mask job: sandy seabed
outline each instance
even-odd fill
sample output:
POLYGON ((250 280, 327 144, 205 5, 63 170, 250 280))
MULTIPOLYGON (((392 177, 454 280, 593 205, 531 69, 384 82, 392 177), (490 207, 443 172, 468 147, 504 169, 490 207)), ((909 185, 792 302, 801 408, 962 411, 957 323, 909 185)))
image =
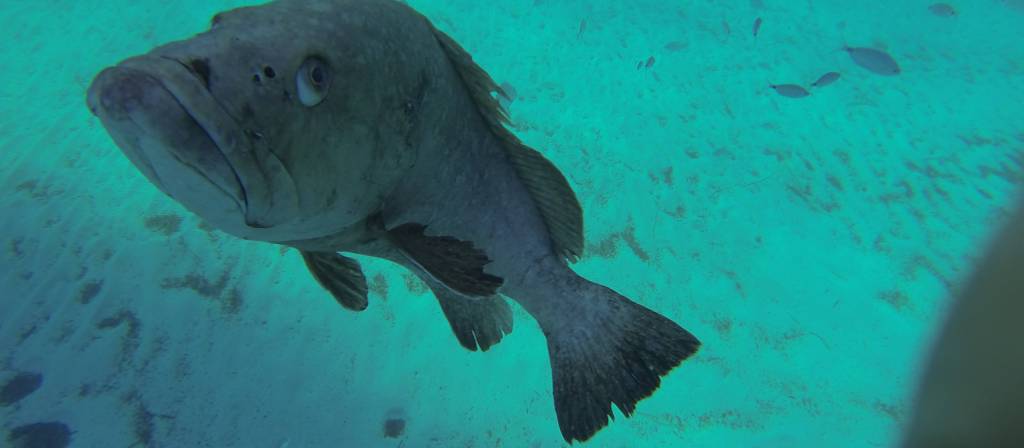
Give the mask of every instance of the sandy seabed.
MULTIPOLYGON (((509 105, 517 134, 562 168, 585 208, 587 254, 575 269, 680 323, 704 341, 701 352, 665 378, 659 392, 641 403, 632 419, 618 419, 586 445, 597 447, 890 447, 907 415, 920 360, 944 309, 1022 182, 1024 151, 1024 13, 1018 1, 961 1, 954 17, 939 17, 918 0, 856 7, 849 2, 781 1, 672 2, 423 0, 409 2, 464 45, 495 79, 514 87, 518 97, 509 105), (901 64, 901 75, 886 78, 857 66, 842 49, 844 45, 883 48, 901 64), (779 96, 768 84, 808 84, 830 70, 842 78, 802 99, 779 96), (755 18, 763 20, 757 38, 751 34, 755 18)), ((371 287, 370 308, 360 314, 344 311, 312 280, 296 251, 233 238, 208 226, 160 192, 129 164, 85 106, 84 89, 99 70, 162 43, 202 32, 213 14, 246 1, 6 1, 0 7, 5 70, 0 70, 0 347, 2 384, 14 384, 0 409, 4 431, 46 421, 66 424, 72 446, 261 447, 563 447, 555 418, 546 345, 537 324, 515 304, 515 331, 487 353, 470 353, 459 346, 432 297, 418 278, 390 263, 361 257, 371 287)))

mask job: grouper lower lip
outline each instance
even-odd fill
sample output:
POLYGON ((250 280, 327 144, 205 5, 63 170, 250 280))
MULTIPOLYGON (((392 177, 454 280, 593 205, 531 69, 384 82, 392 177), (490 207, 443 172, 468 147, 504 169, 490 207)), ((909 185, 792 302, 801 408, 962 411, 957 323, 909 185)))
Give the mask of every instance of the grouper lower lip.
POLYGON ((268 148, 254 145, 233 115, 231 115, 201 77, 168 49, 164 48, 143 56, 128 59, 120 63, 119 67, 134 68, 156 77, 184 110, 206 133, 216 146, 235 175, 235 180, 240 187, 239 206, 243 213, 238 227, 227 223, 236 220, 213 217, 229 228, 263 229, 272 227, 292 218, 298 205, 298 193, 290 173, 281 159, 268 148))
POLYGON ((233 120, 225 120, 210 109, 193 84, 197 83, 186 70, 174 61, 162 58, 144 57, 129 60, 100 73, 89 88, 87 99, 90 110, 97 115, 126 156, 160 189, 195 211, 232 220, 244 220, 250 210, 245 187, 226 151, 245 151, 237 147, 245 142, 237 138, 233 120))

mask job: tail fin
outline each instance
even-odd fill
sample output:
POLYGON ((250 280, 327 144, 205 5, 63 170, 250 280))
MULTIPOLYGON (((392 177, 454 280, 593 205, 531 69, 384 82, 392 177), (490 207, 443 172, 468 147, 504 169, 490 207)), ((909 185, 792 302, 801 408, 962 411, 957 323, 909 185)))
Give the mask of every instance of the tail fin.
POLYGON ((576 307, 580 312, 557 319, 541 319, 542 328, 547 336, 553 379, 553 391, 558 422, 563 436, 567 442, 587 440, 608 423, 613 402, 626 417, 631 416, 637 402, 651 395, 660 386, 660 378, 698 350, 700 343, 693 335, 668 319, 603 286, 584 281, 584 290, 592 297, 579 298, 576 307))

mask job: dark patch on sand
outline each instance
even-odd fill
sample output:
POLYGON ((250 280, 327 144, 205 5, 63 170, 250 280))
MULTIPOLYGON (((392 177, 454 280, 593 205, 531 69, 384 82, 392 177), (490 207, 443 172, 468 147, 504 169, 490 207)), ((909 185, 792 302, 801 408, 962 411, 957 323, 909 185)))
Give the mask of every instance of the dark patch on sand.
POLYGON ((403 435, 406 427, 406 421, 401 418, 389 418, 384 421, 383 430, 384 436, 387 438, 397 438, 403 435))
POLYGON ((915 197, 915 193, 911 185, 904 179, 897 184, 902 191, 886 193, 878 197, 882 202, 887 204, 905 200, 911 200, 915 197))
POLYGON ((10 240, 9 245, 9 251, 18 258, 22 258, 24 254, 22 247, 23 241, 24 243, 24 238, 19 237, 14 239, 10 240))
POLYGON ((909 170, 925 176, 931 179, 957 180, 955 175, 949 172, 945 172, 940 170, 928 162, 924 162, 922 166, 910 161, 903 162, 904 164, 909 170))
POLYGON ((68 341, 78 327, 77 323, 69 320, 64 322, 60 325, 60 329, 51 340, 57 345, 63 344, 68 341))
POLYGON ((77 394, 80 397, 86 397, 90 396, 93 392, 93 385, 90 383, 84 383, 79 386, 77 394))
POLYGON ((181 216, 174 214, 160 214, 147 217, 144 222, 146 228, 154 232, 167 236, 171 235, 179 231, 182 220, 181 216))
POLYGON ((777 150, 770 148, 765 148, 762 152, 763 154, 774 157, 777 162, 782 162, 787 160, 792 157, 790 151, 784 150, 777 150))
POLYGON ((804 185, 796 185, 792 183, 788 183, 786 187, 788 191, 803 201, 810 209, 826 213, 831 213, 842 206, 837 201, 831 200, 827 202, 816 200, 816 198, 810 184, 804 185))
POLYGON ((162 289, 189 289, 206 299, 217 302, 221 305, 221 310, 227 314, 236 314, 240 312, 244 303, 244 299, 237 287, 227 288, 228 278, 228 271, 224 271, 217 280, 212 281, 207 277, 197 273, 192 273, 182 277, 166 278, 160 284, 162 289))
POLYGON ((219 238, 216 227, 215 228, 207 222, 202 220, 197 224, 197 228, 205 232, 210 241, 217 241, 219 238))
POLYGON ((805 167, 808 171, 815 171, 815 167, 812 163, 802 156, 799 156, 805 167))
POLYGON ((77 300, 80 304, 88 304, 98 295, 101 290, 103 285, 103 280, 93 281, 87 283, 80 288, 77 300))
POLYGON ((924 270, 934 276, 934 278, 942 283, 948 291, 955 291, 955 282, 941 271, 932 260, 922 255, 916 255, 905 265, 903 275, 909 278, 916 278, 918 270, 924 270))
POLYGON ((734 287, 740 295, 741 297, 746 298, 745 291, 743 285, 739 279, 738 275, 734 271, 728 270, 721 271, 733 282, 734 287))
POLYGON ((753 330, 755 340, 759 346, 764 345, 770 347, 774 350, 781 353, 786 352, 791 344, 807 337, 812 337, 822 344, 825 348, 831 350, 831 345, 821 336, 815 332, 792 328, 781 334, 777 332, 772 332, 762 327, 757 326, 753 330))
POLYGON ((410 273, 403 273, 403 279, 407 290, 414 294, 422 294, 427 292, 428 288, 426 284, 414 274, 410 273))
POLYGON ((640 245, 635 236, 635 226, 631 220, 624 230, 610 235, 596 244, 591 244, 587 246, 586 253, 596 255, 603 258, 613 258, 617 253, 617 242, 620 240, 624 241, 633 253, 639 258, 644 261, 650 261, 651 257, 640 245))
POLYGON ((901 409, 897 406, 892 404, 886 403, 879 401, 875 401, 872 407, 878 413, 886 416, 898 423, 902 421, 902 413, 901 409))
POLYGON ((0 389, 0 406, 7 406, 15 403, 34 393, 42 384, 43 380, 43 374, 32 372, 19 372, 5 383, 2 389, 0 389))
POLYGON ((647 422, 659 425, 675 432, 676 436, 679 436, 685 432, 687 425, 687 423, 682 416, 670 413, 663 413, 655 414, 637 411, 637 414, 644 416, 647 422))
POLYGON ((713 154, 713 156, 723 158, 727 158, 731 160, 736 160, 735 154, 727 149, 723 148, 718 148, 713 154))
POLYGON ((638 258, 644 261, 649 261, 651 256, 640 246, 635 237, 635 226, 631 220, 627 226, 621 234, 623 239, 638 258))
POLYGON ((684 219, 686 216, 686 209, 683 205, 678 205, 675 209, 665 212, 676 219, 684 219))
POLYGON ((714 320, 713 325, 716 331, 722 336, 728 336, 731 331, 733 324, 732 320, 728 318, 723 318, 719 317, 714 320))
POLYGON ((145 406, 138 391, 134 391, 123 396, 121 400, 123 404, 133 408, 132 413, 132 429, 137 441, 140 445, 145 447, 152 446, 155 428, 154 419, 154 414, 145 406))
POLYGON ((220 301, 221 305, 221 309, 225 314, 234 315, 239 313, 243 307, 244 301, 243 297, 237 287, 232 287, 225 296, 222 296, 220 301))
POLYGON ((895 309, 900 311, 904 310, 909 306, 910 302, 909 298, 902 291, 895 290, 879 292, 879 298, 889 304, 895 309))
POLYGON ((68 426, 61 422, 52 421, 50 422, 40 422, 18 426, 12 429, 8 435, 7 439, 11 444, 11 448, 63 448, 69 446, 71 441, 72 432, 68 426))
POLYGON ((33 179, 33 180, 24 181, 16 186, 15 191, 20 192, 30 192, 36 189, 38 185, 38 181, 33 179))
POLYGON ((224 272, 216 281, 212 281, 208 278, 198 273, 192 273, 182 277, 166 278, 161 282, 161 288, 166 289, 189 289, 195 292, 201 296, 208 299, 215 299, 221 295, 227 285, 228 277, 228 273, 224 272))
POLYGON ((660 173, 649 172, 649 176, 652 181, 656 183, 663 183, 669 186, 672 186, 674 182, 673 173, 673 167, 668 167, 663 169, 662 169, 660 173))
POLYGON ((888 243, 884 237, 884 236, 880 234, 876 238, 873 244, 873 248, 877 251, 881 253, 890 254, 892 253, 892 247, 888 243))
POLYGON ((670 186, 674 184, 673 173, 673 167, 669 167, 662 170, 662 176, 663 182, 670 186))
POLYGON ((144 446, 151 446, 153 439, 154 427, 154 415, 140 402, 139 402, 134 413, 133 420, 133 431, 138 441, 144 446))
POLYGON ((619 238, 619 234, 613 234, 595 244, 591 244, 587 246, 586 253, 595 255, 604 258, 613 258, 617 252, 617 247, 616 243, 619 238))
POLYGON ((840 180, 836 177, 830 174, 828 175, 827 176, 827 180, 832 186, 834 188, 839 191, 843 191, 844 187, 840 180))
POLYGON ((974 135, 960 135, 956 136, 968 147, 998 147, 1006 143, 1006 139, 998 137, 992 138, 976 134, 974 135))
POLYGON ((1024 163, 1022 163, 1023 158, 1019 155, 1010 155, 1010 164, 1004 161, 999 163, 998 167, 994 167, 985 165, 980 166, 979 174, 983 180, 991 176, 997 177, 1013 185, 1019 185, 1024 184, 1024 163))
POLYGON ((21 344, 35 333, 38 329, 37 325, 33 324, 32 326, 22 332, 18 336, 18 343, 21 344))
POLYGON ((141 330, 141 323, 135 314, 128 310, 123 310, 112 316, 106 318, 97 323, 96 328, 103 330, 111 330, 123 326, 128 329, 122 336, 121 350, 119 362, 120 369, 125 369, 130 362, 132 357, 139 345, 139 337, 141 330))
POLYGON ((386 301, 388 294, 388 284, 385 276, 380 273, 376 273, 372 278, 368 286, 368 290, 378 295, 382 300, 386 301))
POLYGON ((33 199, 40 199, 45 200, 55 195, 63 193, 63 190, 55 190, 51 191, 50 186, 40 186, 38 180, 28 180, 16 186, 16 192, 28 194, 33 199))
POLYGON ((815 209, 815 205, 812 199, 812 191, 810 185, 805 185, 801 187, 796 186, 792 184, 787 184, 786 189, 801 199, 809 206, 815 209))
POLYGON ((750 416, 735 410, 728 410, 717 412, 710 412, 700 415, 697 422, 698 428, 719 427, 726 427, 735 430, 757 430, 763 428, 763 424, 755 420, 750 416))

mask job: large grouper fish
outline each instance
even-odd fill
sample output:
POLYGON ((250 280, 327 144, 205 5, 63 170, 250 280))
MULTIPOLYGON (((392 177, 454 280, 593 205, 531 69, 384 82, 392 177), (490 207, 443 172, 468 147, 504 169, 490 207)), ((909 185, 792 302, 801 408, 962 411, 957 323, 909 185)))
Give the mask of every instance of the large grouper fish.
POLYGON ((338 252, 385 258, 414 272, 431 288, 461 345, 471 350, 487 350, 512 330, 512 312, 502 295, 518 302, 539 324, 548 342, 556 417, 566 442, 587 440, 608 423, 613 402, 626 416, 659 387, 661 377, 697 351, 701 342, 677 324, 611 290, 579 276, 568 266, 583 254, 582 208, 563 174, 539 152, 525 145, 507 129, 508 117, 496 97, 504 92, 461 46, 409 6, 394 0, 283 0, 216 14, 208 31, 128 59, 99 73, 88 88, 87 103, 122 151, 156 187, 217 228, 241 238, 296 247, 314 278, 345 308, 358 311, 367 308, 367 286, 359 262, 338 252))

